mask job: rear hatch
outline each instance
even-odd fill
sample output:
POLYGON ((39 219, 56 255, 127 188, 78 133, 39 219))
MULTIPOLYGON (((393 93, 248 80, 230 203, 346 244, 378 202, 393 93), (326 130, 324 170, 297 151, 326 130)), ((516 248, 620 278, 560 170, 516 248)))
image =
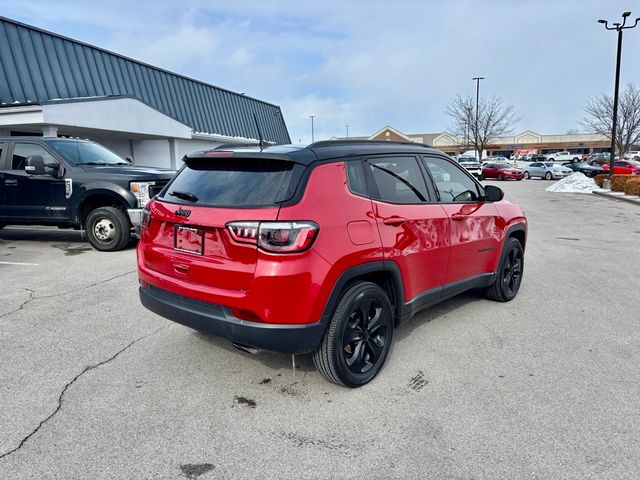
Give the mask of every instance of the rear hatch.
POLYGON ((144 229, 141 245, 145 267, 192 284, 241 292, 250 289, 256 267, 257 245, 234 242, 225 226, 228 222, 249 221, 276 221, 281 203, 292 198, 305 166, 281 159, 213 156, 185 159, 185 165, 172 181, 150 205, 151 219, 148 227, 144 229))

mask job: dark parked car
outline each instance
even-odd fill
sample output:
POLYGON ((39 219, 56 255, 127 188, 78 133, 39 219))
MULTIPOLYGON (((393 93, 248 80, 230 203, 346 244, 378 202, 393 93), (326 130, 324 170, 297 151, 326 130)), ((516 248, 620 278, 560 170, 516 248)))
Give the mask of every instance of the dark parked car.
POLYGON ((547 156, 543 154, 533 154, 535 155, 531 155, 529 159, 526 161, 535 162, 546 162, 547 160, 547 156))
POLYGON ((563 166, 569 168, 575 172, 579 172, 589 177, 595 177, 596 175, 604 173, 606 171, 601 167, 589 165, 589 164, 585 162, 567 162, 562 164, 563 166))
POLYGON ((320 373, 331 382, 355 388, 367 383, 381 370, 391 346, 395 327, 425 308, 469 289, 481 288, 490 299, 503 302, 514 299, 522 281, 527 222, 520 207, 504 200, 500 188, 480 185, 469 172, 439 150, 419 144, 365 141, 326 141, 304 147, 290 145, 259 148, 220 148, 187 156, 182 169, 171 182, 144 210, 138 253, 139 292, 142 304, 153 312, 183 325, 228 339, 239 345, 287 353, 313 352, 313 360, 320 373))
POLYGON ((150 199, 163 188, 174 175, 175 171, 146 167, 135 167, 111 151, 96 143, 86 140, 44 137, 0 137, 0 228, 9 225, 51 225, 63 228, 85 229, 88 240, 93 247, 102 251, 113 251, 125 248, 131 237, 132 229, 140 225, 142 209, 150 199))

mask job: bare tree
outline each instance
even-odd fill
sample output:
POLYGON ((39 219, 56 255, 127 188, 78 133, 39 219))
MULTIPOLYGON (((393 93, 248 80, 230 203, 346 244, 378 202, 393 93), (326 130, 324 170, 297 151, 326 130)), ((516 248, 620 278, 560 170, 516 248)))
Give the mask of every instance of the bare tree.
MULTIPOLYGON (((617 151, 623 156, 631 147, 640 143, 640 90, 632 84, 628 83, 619 99, 616 137, 615 142, 617 151)), ((589 99, 585 106, 581 124, 588 132, 604 135, 611 140, 613 113, 613 99, 605 94, 589 99)))
POLYGON ((513 106, 504 104, 500 97, 484 98, 479 100, 477 124, 476 122, 475 99, 468 95, 457 94, 447 107, 445 113, 450 116, 454 124, 453 128, 456 136, 461 137, 467 132, 477 152, 480 157, 488 144, 497 138, 512 131, 513 125, 521 119, 515 115, 513 106))

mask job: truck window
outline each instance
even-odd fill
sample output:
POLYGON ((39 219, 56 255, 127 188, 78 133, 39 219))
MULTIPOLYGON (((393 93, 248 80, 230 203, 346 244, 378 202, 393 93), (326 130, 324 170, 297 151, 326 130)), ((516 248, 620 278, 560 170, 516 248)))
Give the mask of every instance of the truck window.
POLYGON ((24 170, 26 163, 26 159, 31 156, 40 156, 43 158, 45 165, 49 166, 54 164, 58 166, 59 162, 55 158, 40 145, 29 143, 16 143, 15 145, 11 163, 11 170, 24 170))

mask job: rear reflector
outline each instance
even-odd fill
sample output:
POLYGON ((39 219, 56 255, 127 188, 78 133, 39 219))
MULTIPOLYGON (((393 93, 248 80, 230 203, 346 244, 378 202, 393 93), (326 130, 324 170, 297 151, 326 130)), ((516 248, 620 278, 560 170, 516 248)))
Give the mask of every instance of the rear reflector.
POLYGON ((319 231, 319 227, 316 223, 308 221, 299 221, 294 222, 230 222, 226 226, 232 238, 239 243, 245 243, 254 244, 266 251, 276 253, 296 253, 304 251, 311 247, 319 231))

